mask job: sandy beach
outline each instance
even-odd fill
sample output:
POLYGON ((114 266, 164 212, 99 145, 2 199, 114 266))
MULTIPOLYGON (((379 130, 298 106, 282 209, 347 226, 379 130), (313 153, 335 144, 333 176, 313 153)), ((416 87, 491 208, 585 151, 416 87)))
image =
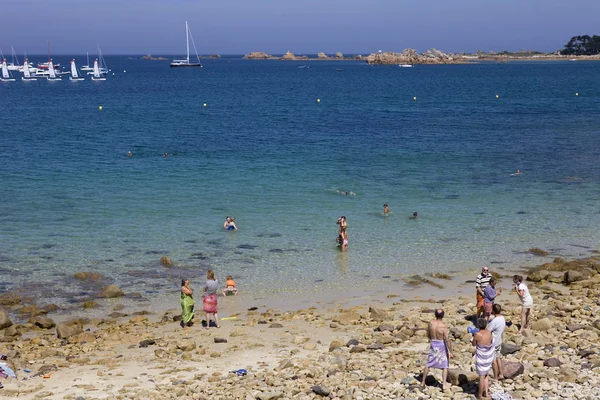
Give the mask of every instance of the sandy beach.
MULTIPOLYGON (((177 320, 181 309, 124 309, 119 297, 97 300, 104 316, 86 319, 84 310, 53 319, 53 313, 38 309, 23 299, 5 293, 0 299, 2 307, 20 316, 0 332, 0 352, 7 355, 7 365, 16 372, 17 378, 3 379, 2 396, 26 399, 152 399, 175 398, 198 399, 309 399, 328 397, 333 399, 472 398, 477 390, 468 317, 475 311, 473 275, 412 277, 367 291, 306 298, 304 302, 292 298, 252 299, 243 295, 219 298, 220 328, 204 329, 201 325, 203 315, 197 312, 194 326, 182 330, 177 320), (455 357, 451 360, 449 374, 452 389, 441 392, 440 370, 431 370, 426 389, 420 389, 419 380, 427 356, 428 342, 425 329, 437 306, 446 310, 445 322, 450 329, 455 357)), ((492 271, 502 277, 499 284, 505 291, 497 300, 505 309, 504 316, 514 324, 504 332, 506 381, 491 381, 491 394, 504 393, 520 399, 596 398, 600 396, 599 302, 600 256, 569 262, 559 259, 523 274, 534 280, 527 282, 534 299, 533 323, 524 336, 517 333, 520 304, 515 292, 510 292, 512 271, 491 267, 492 271)), ((201 297, 197 295, 196 308, 201 311, 201 297)))

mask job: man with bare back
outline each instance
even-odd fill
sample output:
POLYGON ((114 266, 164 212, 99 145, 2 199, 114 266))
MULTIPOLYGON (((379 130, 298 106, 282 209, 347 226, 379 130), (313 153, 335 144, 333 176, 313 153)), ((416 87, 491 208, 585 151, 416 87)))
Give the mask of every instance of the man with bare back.
POLYGON ((443 309, 437 309, 435 312, 435 319, 430 322, 427 329, 427 334, 430 341, 430 348, 426 365, 423 372, 422 382, 421 386, 425 387, 426 378, 430 368, 437 368, 442 369, 442 390, 448 389, 450 384, 446 383, 449 364, 449 358, 453 357, 451 350, 451 344, 449 340, 449 333, 447 328, 443 321, 444 313, 443 309))

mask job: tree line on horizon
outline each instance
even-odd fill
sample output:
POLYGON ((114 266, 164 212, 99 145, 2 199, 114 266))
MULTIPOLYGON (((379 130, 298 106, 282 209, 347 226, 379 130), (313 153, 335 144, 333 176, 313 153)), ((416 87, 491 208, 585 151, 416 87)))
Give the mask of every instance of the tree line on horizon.
POLYGON ((587 35, 573 36, 568 43, 564 47, 560 52, 560 54, 565 55, 595 55, 600 54, 600 36, 596 35, 591 36, 587 35))

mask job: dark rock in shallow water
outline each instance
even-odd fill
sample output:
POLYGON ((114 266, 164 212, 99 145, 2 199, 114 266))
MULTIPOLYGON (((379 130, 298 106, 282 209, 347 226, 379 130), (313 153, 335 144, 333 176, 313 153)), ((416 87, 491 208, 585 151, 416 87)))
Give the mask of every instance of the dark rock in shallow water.
POLYGON ((283 253, 284 251, 284 250, 276 248, 277 249, 270 249, 269 252, 272 253, 283 253))
POLYGON ((237 248, 242 249, 255 249, 259 247, 256 245, 244 244, 240 244, 242 245, 238 245, 237 248))

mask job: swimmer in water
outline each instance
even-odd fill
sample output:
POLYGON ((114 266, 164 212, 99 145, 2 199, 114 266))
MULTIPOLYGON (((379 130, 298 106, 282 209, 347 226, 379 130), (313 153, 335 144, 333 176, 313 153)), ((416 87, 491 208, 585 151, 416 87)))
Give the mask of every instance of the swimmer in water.
POLYGON ((345 195, 352 196, 356 195, 356 193, 351 191, 342 191, 336 190, 336 192, 342 195, 345 195))
POLYGON ((162 155, 166 158, 169 157, 169 153, 167 152, 166 152, 162 155))
POLYGON ((408 218, 410 219, 417 219, 418 215, 419 214, 415 211, 411 217, 408 218))
POLYGON ((129 157, 133 156, 132 155, 131 151, 128 151, 127 156, 129 157))
POLYGON ((237 230, 237 227, 234 221, 235 221, 235 218, 233 217, 227 216, 223 226, 225 230, 237 230))
POLYGON ((521 172, 518 168, 515 174, 518 175, 522 174, 521 173, 521 172))
POLYGON ((387 203, 386 202, 383 206, 383 214, 386 215, 390 213, 391 211, 387 203))

